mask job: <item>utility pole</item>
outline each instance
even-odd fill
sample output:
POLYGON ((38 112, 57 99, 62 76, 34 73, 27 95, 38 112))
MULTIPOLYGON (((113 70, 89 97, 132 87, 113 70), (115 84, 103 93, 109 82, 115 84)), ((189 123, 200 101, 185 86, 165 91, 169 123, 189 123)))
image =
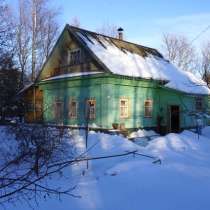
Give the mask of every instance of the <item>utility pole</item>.
MULTIPOLYGON (((88 145, 88 140, 89 126, 89 121, 90 115, 89 117, 90 113, 90 106, 88 101, 85 103, 87 103, 86 106, 86 124, 85 133, 85 137, 86 151, 87 153, 88 145)), ((86 163, 86 168, 88 169, 89 168, 88 159, 86 163)))
POLYGON ((36 22, 37 16, 36 9, 37 5, 36 4, 36 0, 33 0, 32 3, 32 81, 36 80, 35 79, 35 73, 36 57, 36 52, 35 48, 36 44, 36 36, 37 20, 36 22))
MULTIPOLYGON (((36 8, 37 10, 37 4, 36 0, 32 0, 32 75, 31 79, 33 83, 35 79, 35 73, 36 57, 36 53, 35 49, 36 43, 35 44, 36 40, 36 31, 37 23, 36 19, 37 17, 37 13, 36 8)), ((35 85, 34 83, 33 90, 33 116, 35 122, 36 116, 36 94, 35 85)))
MULTIPOLYGON (((23 4, 22 0, 20 0, 19 3, 19 19, 18 34, 18 39, 20 48, 22 48, 22 36, 21 38, 22 34, 23 16, 23 4)), ((21 71, 22 69, 21 76, 21 88, 23 88, 24 84, 23 85, 24 81, 24 70, 21 65, 21 71)), ((21 64, 22 66, 22 61, 21 64)))

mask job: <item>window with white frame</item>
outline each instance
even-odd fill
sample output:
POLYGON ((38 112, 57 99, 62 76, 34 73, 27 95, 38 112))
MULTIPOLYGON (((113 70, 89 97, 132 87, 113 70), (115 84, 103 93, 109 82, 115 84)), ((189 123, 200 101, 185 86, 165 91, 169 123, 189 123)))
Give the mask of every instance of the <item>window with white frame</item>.
POLYGON ((202 111, 203 107, 203 102, 204 104, 203 99, 202 97, 196 97, 195 100, 195 107, 196 111, 202 111))
POLYGON ((153 104, 152 100, 146 100, 144 104, 144 116, 147 117, 152 117, 153 104))
POLYGON ((95 119, 96 117, 96 100, 94 99, 88 99, 86 102, 86 117, 88 117, 88 119, 95 119))
POLYGON ((77 117, 77 101, 73 99, 71 99, 69 103, 69 118, 72 119, 76 119, 77 117))
POLYGON ((75 50, 70 50, 69 53, 68 63, 71 65, 76 65, 81 63, 81 50, 79 49, 73 49, 75 50))
POLYGON ((128 118, 129 116, 129 100, 127 99, 120 99, 120 118, 128 118))

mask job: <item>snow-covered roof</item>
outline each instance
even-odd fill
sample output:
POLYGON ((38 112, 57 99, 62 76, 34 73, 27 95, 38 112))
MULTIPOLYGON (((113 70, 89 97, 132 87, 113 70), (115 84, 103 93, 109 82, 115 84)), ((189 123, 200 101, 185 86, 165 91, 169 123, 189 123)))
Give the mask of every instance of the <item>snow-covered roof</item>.
POLYGON ((91 75, 103 73, 105 72, 75 72, 77 73, 72 73, 64 74, 52 77, 42 80, 43 81, 47 81, 59 79, 69 78, 73 77, 82 76, 91 75))
POLYGON ((195 76, 189 72, 184 71, 179 69, 165 59, 163 57, 157 50, 150 48, 127 42, 92 32, 80 29, 75 29, 74 27, 73 31, 76 35, 95 55, 111 72, 115 74, 148 79, 161 80, 167 81, 165 87, 171 88, 180 91, 192 94, 201 94, 205 95, 210 94, 210 91, 205 82, 195 76))
POLYGON ((33 86, 34 84, 35 83, 31 82, 30 83, 24 86, 17 94, 18 95, 20 95, 21 94, 29 88, 33 86))

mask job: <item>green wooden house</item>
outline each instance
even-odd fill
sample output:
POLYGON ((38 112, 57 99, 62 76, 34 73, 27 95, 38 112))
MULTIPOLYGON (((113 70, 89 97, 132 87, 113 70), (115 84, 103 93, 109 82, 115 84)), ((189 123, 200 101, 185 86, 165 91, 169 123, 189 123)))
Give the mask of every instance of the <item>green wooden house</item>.
POLYGON ((24 93, 25 100, 28 106, 25 118, 27 122, 40 121, 49 124, 55 124, 73 126, 85 126, 87 122, 92 126, 106 129, 119 128, 123 129, 146 128, 154 128, 160 130, 176 132, 183 128, 194 127, 196 122, 198 115, 204 119, 207 115, 208 111, 208 97, 210 91, 203 81, 191 74, 178 69, 165 59, 157 50, 129 42, 122 39, 122 30, 120 29, 118 38, 114 38, 82 29, 66 25, 51 53, 44 65, 34 84, 29 87, 24 93))

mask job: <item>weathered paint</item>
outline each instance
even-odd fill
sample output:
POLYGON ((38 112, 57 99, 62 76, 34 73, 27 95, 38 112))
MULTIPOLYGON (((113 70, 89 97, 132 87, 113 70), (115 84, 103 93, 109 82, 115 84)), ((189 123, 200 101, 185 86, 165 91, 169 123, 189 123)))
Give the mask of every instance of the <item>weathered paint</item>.
POLYGON ((43 94, 42 90, 39 89, 39 87, 31 86, 26 92, 24 95, 23 99, 25 106, 26 110, 25 111, 25 121, 28 122, 42 122, 43 120, 43 106, 42 108, 43 102, 43 94))
POLYGON ((42 80, 51 77, 56 76, 61 74, 88 71, 97 71, 102 70, 102 68, 91 56, 81 45, 81 44, 77 42, 73 36, 69 34, 69 31, 65 28, 62 33, 52 51, 45 64, 44 64, 39 76, 38 76, 37 80, 42 80), (69 50, 74 50, 76 49, 80 49, 81 51, 81 63, 76 65, 70 65, 68 62, 68 54, 69 50))
MULTIPOLYGON (((169 125, 169 111, 168 107, 171 105, 179 105, 180 109, 180 128, 191 127, 195 126, 195 119, 191 114, 195 109, 195 96, 185 94, 180 92, 165 88, 160 85, 158 81, 128 78, 119 76, 105 74, 103 75, 91 76, 72 78, 67 78, 59 80, 40 82, 40 87, 43 91, 44 95, 44 121, 48 123, 56 123, 53 111, 53 105, 56 100, 59 100, 63 102, 63 116, 62 123, 65 125, 77 125, 81 126, 85 124, 85 101, 90 98, 94 98, 96 101, 96 119, 90 120, 89 124, 93 123, 103 128, 112 128, 112 123, 124 124, 126 128, 153 127, 157 127, 157 116, 163 116, 162 126, 166 126, 169 125), (125 119, 121 119, 120 116, 119 102, 120 98, 129 98, 129 105, 130 112, 129 117, 125 119), (77 119, 69 119, 68 114, 68 104, 71 99, 77 100, 78 104, 78 112, 77 119), (153 101, 153 108, 152 117, 144 117, 144 102, 149 99, 153 101)), ((207 101, 207 97, 205 97, 205 103, 209 102, 207 101)))

